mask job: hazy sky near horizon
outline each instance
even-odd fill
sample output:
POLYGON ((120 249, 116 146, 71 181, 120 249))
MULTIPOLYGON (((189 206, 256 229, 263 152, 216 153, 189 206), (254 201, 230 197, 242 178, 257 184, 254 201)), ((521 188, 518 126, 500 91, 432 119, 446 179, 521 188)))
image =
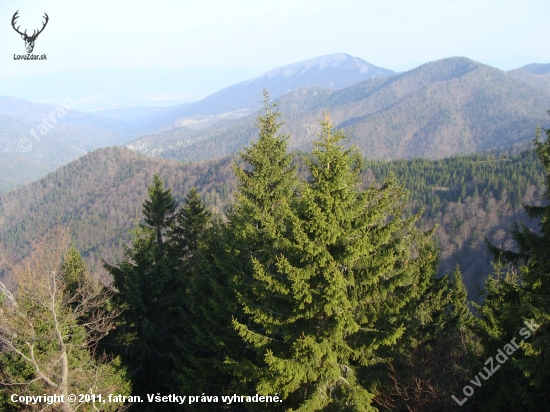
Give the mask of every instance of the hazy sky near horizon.
POLYGON ((226 66, 250 68, 266 71, 275 67, 326 54, 342 52, 361 58, 376 65, 394 70, 450 56, 464 56, 505 69, 531 62, 550 63, 550 26, 545 22, 550 13, 550 0, 339 0, 281 0, 275 1, 253 0, 132 0, 96 0, 92 1, 44 0, 0 1, 0 77, 22 74, 37 74, 84 68, 105 67, 201 67, 226 66), (25 54, 24 42, 11 26, 11 17, 19 9, 19 24, 30 33, 41 26, 43 12, 49 13, 50 22, 36 42, 34 54, 47 54, 47 61, 14 61, 13 54, 25 54))

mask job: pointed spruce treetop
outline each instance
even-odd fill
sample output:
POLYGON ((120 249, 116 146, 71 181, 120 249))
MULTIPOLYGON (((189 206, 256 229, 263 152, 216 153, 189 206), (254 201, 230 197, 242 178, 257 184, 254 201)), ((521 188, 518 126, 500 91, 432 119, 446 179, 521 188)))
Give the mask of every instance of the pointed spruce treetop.
POLYGON ((176 214, 173 223, 168 232, 172 250, 178 257, 187 258, 197 250, 199 240, 205 231, 212 218, 212 213, 203 203, 195 187, 192 187, 185 199, 183 204, 176 214))
POLYGON ((256 125, 259 129, 259 135, 258 140, 242 151, 239 156, 251 166, 251 171, 241 169, 235 166, 234 168, 239 185, 239 198, 242 202, 246 199, 256 202, 260 205, 270 207, 271 203, 275 203, 278 198, 287 197, 292 194, 294 179, 295 168, 291 166, 292 160, 292 155, 287 153, 289 136, 278 133, 282 125, 279 121, 280 114, 277 109, 277 104, 269 104, 269 93, 264 89, 264 113, 258 116, 256 125), (265 183, 265 187, 260 186, 265 183))
POLYGON ((456 268, 449 280, 450 282, 450 296, 451 302, 449 310, 448 319, 449 326, 454 329, 459 329, 473 325, 473 316, 470 310, 468 300, 468 292, 464 283, 462 273, 458 264, 457 264, 456 268))
POLYGON ((146 199, 143 204, 143 210, 144 220, 147 226, 156 230, 157 234, 157 241, 159 245, 162 245, 162 230, 168 228, 173 220, 177 207, 177 202, 175 201, 170 188, 164 190, 164 183, 157 173, 153 178, 153 182, 148 189, 149 200, 146 199))

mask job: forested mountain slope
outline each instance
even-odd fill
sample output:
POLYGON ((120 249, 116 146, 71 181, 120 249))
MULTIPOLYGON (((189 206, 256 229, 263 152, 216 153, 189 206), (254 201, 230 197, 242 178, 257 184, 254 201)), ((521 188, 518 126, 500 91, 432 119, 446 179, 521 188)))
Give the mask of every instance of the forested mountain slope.
POLYGON ((147 195, 147 188, 156 172, 162 175, 173 188, 179 199, 194 185, 201 189, 211 205, 219 204, 219 192, 227 198, 231 181, 230 158, 215 162, 186 165, 176 162, 146 157, 122 148, 113 147, 94 151, 59 169, 40 180, 11 192, 0 196, 0 226, 1 240, 11 255, 20 256, 25 254, 32 240, 41 236, 56 225, 70 225, 75 245, 95 263, 101 258, 112 259, 121 256, 121 246, 140 211, 141 203, 147 195))
POLYGON ((37 180, 44 176, 53 169, 50 168, 37 159, 32 158, 23 153, 9 152, 0 152, 0 194, 5 193, 16 188, 37 180))
MULTIPOLYGON (((283 131, 291 133, 290 148, 307 151, 318 127, 318 121, 324 110, 330 110, 332 121, 340 128, 345 128, 366 157, 390 159, 419 157, 440 158, 457 154, 468 154, 530 141, 535 125, 549 126, 546 113, 542 108, 550 107, 550 87, 541 76, 524 70, 519 73, 505 72, 462 57, 452 57, 428 63, 408 72, 381 78, 375 78, 338 90, 315 88, 300 89, 281 96, 278 101, 285 124, 283 131)), ((145 154, 183 160, 206 160, 234 153, 255 138, 255 114, 236 120, 226 120, 201 130, 180 127, 141 137, 126 146, 145 154)))
POLYGON ((507 73, 515 77, 519 80, 525 82, 530 83, 534 86, 540 88, 545 89, 550 87, 550 64, 538 64, 535 63, 516 69, 508 71, 507 73))
MULTIPOLYGON (((172 189, 177 199, 181 200, 194 184, 208 205, 218 212, 232 199, 231 194, 235 187, 235 181, 231 167, 234 158, 228 157, 213 161, 189 164, 144 156, 123 148, 108 148, 94 151, 63 167, 34 183, 0 196, 0 240, 9 256, 15 259, 27 253, 32 240, 43 235, 55 225, 70 225, 75 245, 93 265, 103 259, 113 262, 122 256, 122 245, 128 241, 128 231, 134 224, 154 174, 158 173, 172 189)), ((516 156, 459 156, 438 160, 417 159, 392 161, 367 161, 363 175, 366 184, 380 182, 392 171, 410 192, 409 214, 425 207, 420 224, 428 228, 438 223, 437 241, 441 250, 440 271, 450 271, 459 263, 464 269, 466 281, 474 299, 476 295, 475 288, 491 269, 483 242, 483 236, 488 236, 493 243, 508 247, 513 245, 507 233, 516 219, 528 221, 521 208, 523 203, 535 203, 539 201, 543 178, 541 169, 532 150, 516 156)))
POLYGON ((523 209, 524 204, 541 204, 544 175, 533 149, 516 154, 458 156, 437 160, 419 159, 386 161, 368 161, 365 166, 367 170, 365 176, 367 181, 376 177, 380 182, 392 172, 410 192, 410 213, 425 209, 419 224, 426 228, 439 225, 436 238, 440 251, 440 272, 452 272, 458 263, 462 269, 472 298, 478 297, 475 287, 482 287, 484 278, 492 269, 490 256, 486 253, 485 236, 494 244, 505 249, 514 249, 515 245, 510 234, 516 221, 524 221, 532 230, 539 230, 523 209))

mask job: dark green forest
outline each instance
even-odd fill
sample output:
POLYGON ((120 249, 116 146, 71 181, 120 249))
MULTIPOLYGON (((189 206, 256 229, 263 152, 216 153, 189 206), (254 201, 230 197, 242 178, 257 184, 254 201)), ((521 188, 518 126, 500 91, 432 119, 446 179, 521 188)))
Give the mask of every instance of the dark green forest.
MULTIPOLYGON (((58 172, 40 193, 28 191, 26 208, 41 208, 42 221, 14 221, 4 240, 6 248, 26 250, 15 265, 2 254, 5 274, 14 292, 3 289, 0 307, 0 400, 3 410, 55 410, 42 401, 30 406, 10 401, 15 386, 20 394, 89 393, 88 402, 63 405, 63 411, 125 410, 144 411, 550 411, 550 294, 550 131, 538 132, 532 149, 513 155, 507 153, 453 157, 439 160, 420 159, 387 161, 366 161, 342 131, 335 128, 328 115, 321 120, 311 154, 291 152, 276 109, 265 99, 265 110, 258 118, 259 137, 236 157, 200 164, 169 163, 109 148, 111 156, 127 159, 117 163, 104 156, 102 173, 112 186, 97 186, 102 176, 65 189, 72 175, 86 171, 92 155, 58 172), (86 205, 87 196, 102 193, 94 202, 98 211, 79 221, 54 220, 48 202, 86 205), (185 401, 154 402, 154 396, 186 395, 185 401), (29 243, 27 224, 43 240, 29 243), (125 402, 110 402, 109 393, 127 397, 125 402), (105 252, 117 243, 124 253, 105 252), (117 203, 102 201, 122 194, 117 203)), ((2 206, 4 219, 23 211, 7 197, 2 206)))

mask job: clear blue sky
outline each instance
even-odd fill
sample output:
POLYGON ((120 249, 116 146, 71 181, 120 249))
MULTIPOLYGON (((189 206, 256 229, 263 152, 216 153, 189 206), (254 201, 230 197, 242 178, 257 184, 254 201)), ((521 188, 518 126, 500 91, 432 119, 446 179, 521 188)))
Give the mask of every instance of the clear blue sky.
POLYGON ((450 56, 465 56, 482 62, 504 66, 518 62, 550 62, 550 26, 547 22, 550 11, 550 0, 339 0, 279 0, 275 1, 253 0, 109 0, 79 1, 62 0, 3 0, 0 4, 0 77, 21 73, 36 74, 82 68, 143 66, 162 67, 232 66, 264 70, 325 54, 344 52, 385 68, 396 69, 414 62, 421 63, 450 56), (19 9, 21 28, 40 28, 43 12, 49 13, 50 22, 36 42, 35 54, 47 53, 48 61, 13 61, 13 54, 25 54, 23 41, 11 27, 11 16, 19 9))

